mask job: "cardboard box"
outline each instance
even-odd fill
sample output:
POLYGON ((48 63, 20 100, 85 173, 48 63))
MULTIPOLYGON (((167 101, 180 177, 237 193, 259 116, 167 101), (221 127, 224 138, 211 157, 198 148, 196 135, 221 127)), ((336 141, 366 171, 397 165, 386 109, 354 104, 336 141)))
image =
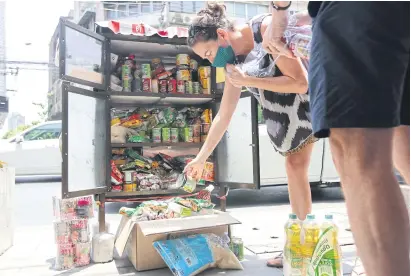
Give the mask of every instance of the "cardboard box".
POLYGON ((185 235, 202 234, 211 233, 221 235, 228 232, 228 226, 241 223, 227 213, 215 211, 215 213, 211 215, 198 216, 163 220, 137 222, 132 218, 123 217, 117 232, 116 237, 115 248, 121 257, 126 250, 128 257, 137 271, 143 271, 163 268, 167 267, 161 257, 153 246, 153 242, 160 240, 175 238, 185 235))

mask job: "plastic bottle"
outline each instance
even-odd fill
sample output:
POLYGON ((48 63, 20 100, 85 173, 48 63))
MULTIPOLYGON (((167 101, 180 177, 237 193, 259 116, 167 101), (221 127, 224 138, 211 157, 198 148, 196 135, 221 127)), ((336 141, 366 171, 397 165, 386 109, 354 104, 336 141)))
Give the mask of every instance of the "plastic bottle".
POLYGON ((332 250, 328 250, 322 257, 317 266, 316 271, 316 275, 323 276, 343 276, 342 265, 342 258, 341 249, 338 242, 338 226, 334 223, 333 219, 333 215, 327 214, 323 223, 321 226, 321 233, 320 242, 323 240, 329 239, 328 243, 332 250))
POLYGON ((312 270, 310 270, 311 263, 311 259, 318 242, 320 234, 320 225, 316 221, 315 215, 311 214, 308 214, 303 224, 303 237, 304 235, 302 246, 301 248, 303 261, 303 275, 306 276, 310 275, 314 275, 315 272, 312 270))
POLYGON ((300 222, 295 214, 290 214, 287 222, 284 227, 285 231, 286 243, 285 242, 284 253, 283 266, 284 276, 303 276, 302 271, 301 241, 300 240, 301 231, 302 227, 300 222))

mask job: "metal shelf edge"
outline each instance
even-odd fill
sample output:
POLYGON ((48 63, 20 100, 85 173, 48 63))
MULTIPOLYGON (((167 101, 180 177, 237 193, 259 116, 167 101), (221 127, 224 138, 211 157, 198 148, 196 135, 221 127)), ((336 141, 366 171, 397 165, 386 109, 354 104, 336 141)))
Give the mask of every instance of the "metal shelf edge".
POLYGON ((183 147, 187 148, 194 147, 200 147, 205 143, 186 143, 183 142, 179 143, 112 143, 111 146, 113 148, 129 148, 148 147, 183 147))

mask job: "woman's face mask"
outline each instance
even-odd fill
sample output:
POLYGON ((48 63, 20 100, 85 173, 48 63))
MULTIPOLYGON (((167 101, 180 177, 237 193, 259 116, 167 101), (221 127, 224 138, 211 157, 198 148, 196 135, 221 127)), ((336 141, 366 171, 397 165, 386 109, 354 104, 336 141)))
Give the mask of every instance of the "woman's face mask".
POLYGON ((224 46, 219 46, 213 62, 212 65, 212 66, 217 67, 224 67, 228 64, 234 64, 235 60, 235 54, 233 48, 228 43, 228 46, 222 47, 224 46))

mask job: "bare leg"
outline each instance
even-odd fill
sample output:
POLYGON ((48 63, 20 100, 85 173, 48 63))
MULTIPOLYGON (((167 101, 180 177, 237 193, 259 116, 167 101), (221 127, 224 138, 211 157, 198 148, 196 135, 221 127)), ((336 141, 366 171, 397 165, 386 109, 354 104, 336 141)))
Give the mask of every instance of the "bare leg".
POLYGON ((289 196, 292 212, 296 214, 300 220, 305 220, 306 215, 310 213, 312 208, 312 204, 311 191, 308 178, 308 172, 310 161, 311 155, 313 148, 314 144, 310 144, 303 149, 299 152, 286 157, 285 159, 285 163, 288 180, 288 184, 289 196))
POLYGON ((331 133, 330 142, 335 165, 340 175, 347 206, 348 214, 359 255, 363 262, 368 275, 377 276, 385 276, 389 275, 404 276, 410 274, 409 244, 410 240, 409 232, 410 228, 408 213, 397 181, 393 172, 392 144, 394 129, 332 129, 331 133))
POLYGON ((407 184, 410 185, 410 126, 401 126, 394 129, 394 149, 393 153, 394 161, 395 168, 399 171, 402 176, 407 184))
MULTIPOLYGON (((303 149, 299 152, 286 157, 285 160, 286 169, 288 180, 288 184, 289 196, 292 209, 292 212, 296 214, 300 220, 304 220, 307 214, 311 213, 312 205, 311 191, 308 176, 308 172, 310 161, 311 155, 313 148, 314 144, 309 144, 303 149)), ((276 258, 274 259, 270 259, 266 264, 273 267, 282 267, 282 258, 276 258)))

